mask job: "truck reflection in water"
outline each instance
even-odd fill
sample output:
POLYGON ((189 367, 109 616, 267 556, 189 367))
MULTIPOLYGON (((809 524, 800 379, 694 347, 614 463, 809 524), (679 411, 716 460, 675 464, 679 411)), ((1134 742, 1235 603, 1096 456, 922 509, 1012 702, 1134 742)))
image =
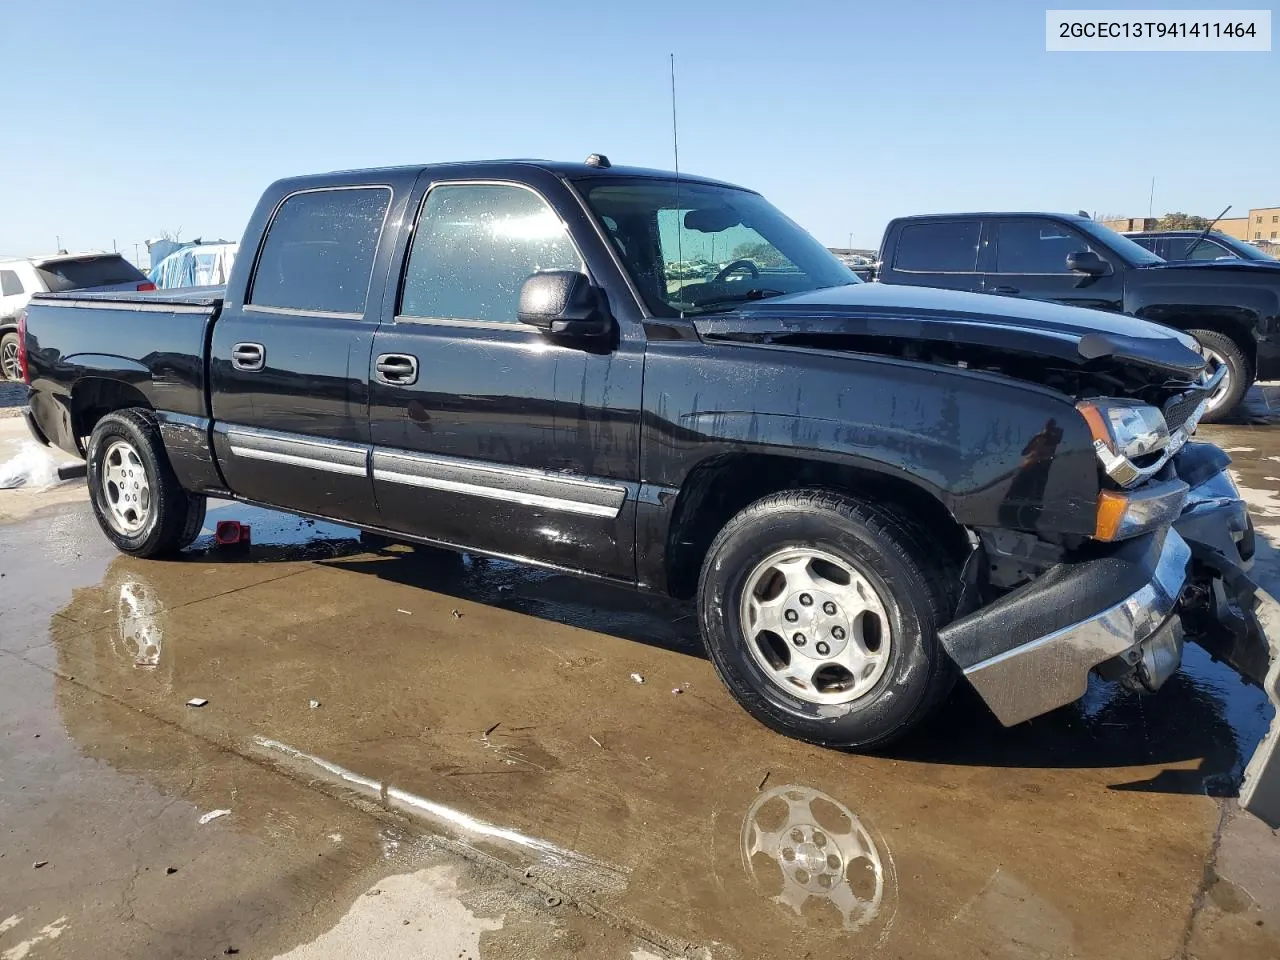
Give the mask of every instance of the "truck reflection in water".
MULTIPOLYGON (((860 930, 878 920, 886 935, 896 912, 897 879, 889 849, 850 809, 818 789, 784 784, 761 793, 748 810, 741 829, 741 848, 744 866, 754 884, 765 893, 777 887, 780 876, 782 889, 771 898, 803 917, 809 899, 828 904, 839 914, 844 930, 860 930)), ((821 907, 809 908, 809 919, 814 919, 821 907)))

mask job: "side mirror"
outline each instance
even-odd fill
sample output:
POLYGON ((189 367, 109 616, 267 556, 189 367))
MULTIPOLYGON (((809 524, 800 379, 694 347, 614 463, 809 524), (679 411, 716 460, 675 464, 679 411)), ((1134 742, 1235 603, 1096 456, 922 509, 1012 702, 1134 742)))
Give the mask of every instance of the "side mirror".
POLYGON ((549 270, 536 273, 526 279, 521 288, 518 309, 518 320, 555 335, 585 338, 598 338, 611 335, 615 323, 606 308, 602 291, 592 285, 588 277, 580 272, 564 270, 549 270))
POLYGON ((1113 272, 1110 264, 1099 256, 1096 252, 1089 250, 1071 252, 1066 259, 1066 264, 1069 270, 1095 277, 1106 276, 1113 272))

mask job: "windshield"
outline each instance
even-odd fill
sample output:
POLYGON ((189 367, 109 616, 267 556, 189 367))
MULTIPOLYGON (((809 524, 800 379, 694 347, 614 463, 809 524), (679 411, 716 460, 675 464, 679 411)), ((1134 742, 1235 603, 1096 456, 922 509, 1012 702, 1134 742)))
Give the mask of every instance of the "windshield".
POLYGON ((736 304, 781 295, 862 282, 819 242, 757 194, 733 188, 657 179, 593 180, 582 187, 589 207, 599 219, 650 310, 658 316, 691 315, 732 310, 736 304))
POLYGON ((1276 258, 1268 255, 1256 247, 1242 240, 1214 231, 1208 235, 1222 245, 1228 248, 1239 257, 1247 260, 1276 262, 1276 258))
POLYGON ((1164 263, 1164 259, 1132 240, 1096 221, 1080 218, 1071 220, 1074 225, 1097 240, 1133 265, 1146 265, 1164 263))
POLYGON ((105 256, 74 260, 59 260, 42 264, 37 269, 50 292, 56 292, 144 282, 148 279, 131 264, 119 256, 105 256))

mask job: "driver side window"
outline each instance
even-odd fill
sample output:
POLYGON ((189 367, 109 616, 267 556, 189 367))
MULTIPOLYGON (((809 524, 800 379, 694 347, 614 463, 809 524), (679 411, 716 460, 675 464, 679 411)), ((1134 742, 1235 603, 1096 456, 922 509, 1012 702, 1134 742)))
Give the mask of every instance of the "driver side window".
POLYGON ((711 233, 688 229, 684 224, 684 217, 690 211, 682 209, 662 209, 657 212, 658 239, 667 297, 680 300, 679 293, 684 287, 714 282, 719 277, 724 283, 752 279, 765 272, 798 271, 794 263, 753 228, 740 223, 726 229, 711 233))
POLYGON ((1002 220, 997 222, 997 241, 996 272, 1002 274, 1071 274, 1066 262, 1071 253, 1095 250, 1084 237, 1062 224, 1046 219, 1028 219, 1024 220, 1002 220))

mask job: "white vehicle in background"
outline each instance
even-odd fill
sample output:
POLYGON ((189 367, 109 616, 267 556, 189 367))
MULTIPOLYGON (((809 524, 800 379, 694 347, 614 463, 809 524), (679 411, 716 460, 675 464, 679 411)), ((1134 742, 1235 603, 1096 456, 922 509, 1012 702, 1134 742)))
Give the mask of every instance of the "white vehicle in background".
POLYGON ((18 316, 35 293, 62 292, 73 290, 100 291, 147 291, 155 289, 155 285, 139 270, 117 253, 92 252, 0 261, 0 380, 21 380, 18 332, 18 316))

